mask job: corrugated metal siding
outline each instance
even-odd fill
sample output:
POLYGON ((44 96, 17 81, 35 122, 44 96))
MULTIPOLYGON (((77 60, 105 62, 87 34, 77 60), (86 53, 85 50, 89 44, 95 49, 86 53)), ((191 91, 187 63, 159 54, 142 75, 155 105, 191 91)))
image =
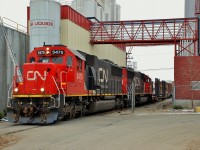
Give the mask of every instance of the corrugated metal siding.
MULTIPOLYGON (((6 105, 8 88, 9 88, 12 82, 13 72, 14 69, 12 61, 7 48, 6 43, 2 30, 0 28, 0 55, 1 53, 0 58, 0 111, 2 111, 5 107, 6 105)), ((26 59, 26 55, 28 54, 29 50, 29 36, 23 33, 21 33, 15 30, 5 27, 9 41, 19 64, 19 66, 22 66, 26 59)))
POLYGON ((61 23, 61 43, 68 46, 69 48, 78 49, 79 49, 87 53, 91 54, 91 45, 89 44, 90 38, 90 33, 74 23, 68 20, 62 20, 61 23))
POLYGON ((94 53, 93 54, 97 56, 99 57, 97 58, 104 59, 108 59, 121 66, 126 66, 126 53, 123 51, 122 51, 114 46, 112 45, 95 45, 94 50, 93 48, 94 53))
POLYGON ((68 46, 70 48, 77 49, 92 55, 96 55, 98 58, 103 59, 108 59, 121 66, 126 66, 126 53, 113 45, 108 44, 106 45, 92 45, 89 43, 90 39, 90 32, 87 30, 86 30, 72 22, 72 21, 66 19, 61 21, 61 43, 68 46))

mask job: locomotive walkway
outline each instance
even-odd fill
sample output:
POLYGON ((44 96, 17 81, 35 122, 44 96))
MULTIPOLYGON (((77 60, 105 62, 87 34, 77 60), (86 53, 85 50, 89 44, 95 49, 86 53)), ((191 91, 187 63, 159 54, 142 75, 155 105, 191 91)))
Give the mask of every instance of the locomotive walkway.
POLYGON ((181 56, 186 51, 191 55, 197 56, 198 42, 198 18, 180 18, 178 19, 173 19, 151 20, 125 21, 103 22, 94 22, 91 27, 91 41, 90 39, 91 44, 123 44, 126 46, 139 46, 154 45, 158 45, 175 44, 175 56, 181 56), (195 51, 190 50, 191 45, 195 51))

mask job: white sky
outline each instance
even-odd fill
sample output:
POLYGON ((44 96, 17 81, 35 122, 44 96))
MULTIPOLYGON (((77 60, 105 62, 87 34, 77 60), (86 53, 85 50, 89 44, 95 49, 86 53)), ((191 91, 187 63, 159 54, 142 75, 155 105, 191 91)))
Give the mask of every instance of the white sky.
MULTIPOLYGON (((184 16, 184 8, 185 0, 117 0, 117 1, 121 6, 121 19, 124 20, 136 20, 157 19, 181 18, 185 17, 184 16)), ((133 61, 136 61, 137 63, 138 70, 149 70, 147 71, 143 71, 144 73, 149 75, 154 81, 155 76, 156 77, 160 78, 162 80, 174 80, 174 70, 160 70, 152 71, 149 69, 169 68, 173 68, 174 66, 174 45, 170 46, 164 46, 142 47, 133 47, 132 54, 133 52, 133 61)))
MULTIPOLYGON (((155 19, 178 18, 184 18, 184 0, 117 0, 117 3, 121 5, 121 20, 134 20, 155 19)), ((134 47, 132 52, 133 52, 134 61, 136 61, 138 66, 138 70, 156 69, 161 68, 174 68, 174 46, 155 46, 153 47, 134 47)), ((26 26, 27 16, 27 6, 29 6, 30 0, 0 0, 0 17, 6 17, 19 23, 26 26)), ((153 78, 157 77, 163 80, 173 80, 174 76, 174 70, 161 70, 159 71, 144 71, 144 73, 149 75, 153 78)))

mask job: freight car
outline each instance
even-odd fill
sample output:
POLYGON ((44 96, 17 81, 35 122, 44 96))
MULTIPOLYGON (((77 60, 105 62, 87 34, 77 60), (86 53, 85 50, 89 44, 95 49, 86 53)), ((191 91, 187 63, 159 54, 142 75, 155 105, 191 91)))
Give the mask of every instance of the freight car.
POLYGON ((128 97, 130 90, 129 88, 135 79, 136 87, 136 102, 141 103, 147 101, 151 102, 152 90, 152 83, 150 78, 146 75, 129 68, 119 66, 108 60, 100 60, 95 56, 84 53, 77 50, 73 50, 63 45, 45 45, 42 47, 37 47, 27 56, 27 61, 23 66, 23 73, 21 77, 15 74, 13 80, 13 84, 10 92, 12 96, 9 96, 7 110, 8 112, 7 117, 10 122, 47 124, 55 122, 59 118, 64 120, 70 118, 79 117, 83 115, 118 108, 126 107, 130 101, 128 97), (19 78, 24 79, 21 83, 19 78))
POLYGON ((155 79, 155 96, 159 99, 163 100, 167 98, 171 97, 172 93, 172 84, 165 81, 164 80, 160 81, 160 79, 156 78, 155 79))

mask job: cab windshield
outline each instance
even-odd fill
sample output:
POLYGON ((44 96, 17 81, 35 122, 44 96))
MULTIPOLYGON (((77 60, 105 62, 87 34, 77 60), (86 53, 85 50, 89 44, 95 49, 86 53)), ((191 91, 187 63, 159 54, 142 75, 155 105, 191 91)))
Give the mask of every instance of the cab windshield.
POLYGON ((50 58, 46 57, 40 57, 38 62, 45 63, 49 63, 50 62, 50 58))
POLYGON ((62 64, 63 60, 63 58, 61 57, 54 57, 53 59, 52 57, 52 62, 58 64, 62 64))
POLYGON ((63 62, 63 58, 61 57, 55 57, 51 58, 47 57, 40 57, 38 62, 45 63, 49 63, 50 62, 58 64, 62 64, 63 62))

